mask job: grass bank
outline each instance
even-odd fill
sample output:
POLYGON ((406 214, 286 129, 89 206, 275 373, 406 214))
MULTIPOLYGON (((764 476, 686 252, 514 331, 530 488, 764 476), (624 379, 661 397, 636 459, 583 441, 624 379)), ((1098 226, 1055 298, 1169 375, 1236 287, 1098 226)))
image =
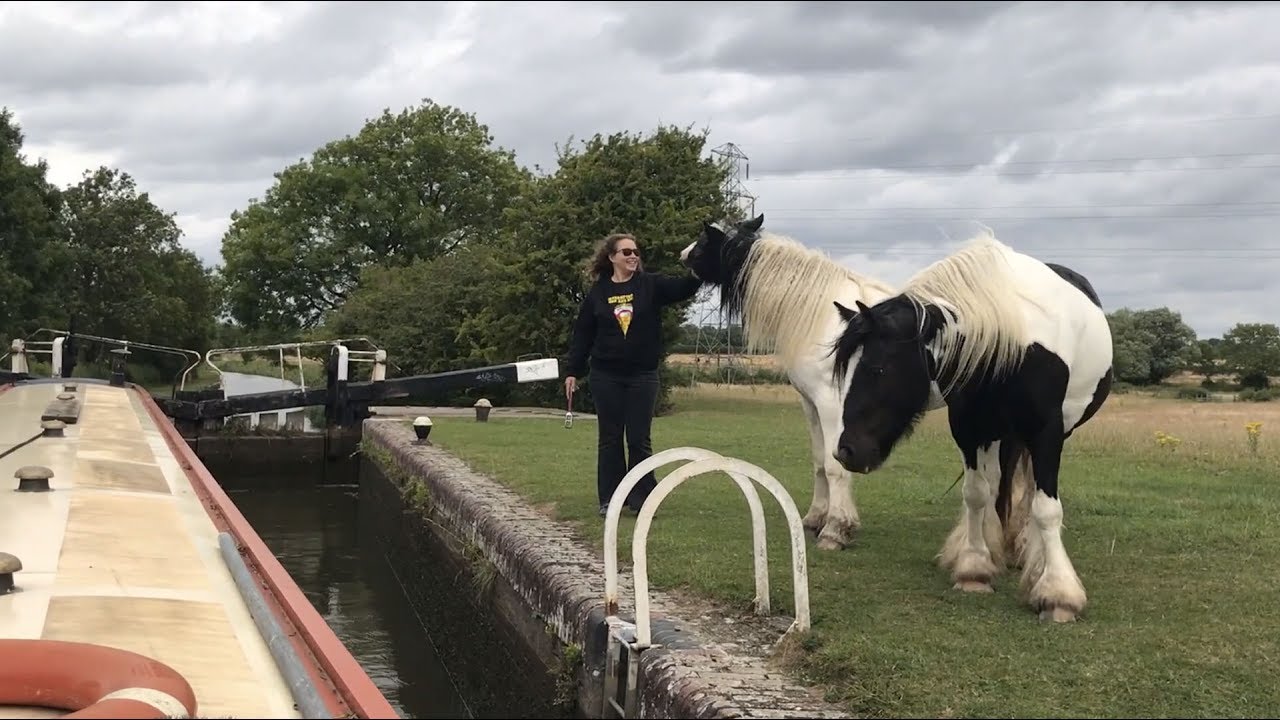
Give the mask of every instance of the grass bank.
MULTIPOLYGON (((959 513, 958 456, 946 432, 945 414, 935 412, 880 472, 854 484, 865 529, 854 547, 839 553, 808 551, 813 636, 794 668, 802 677, 829 688, 828 696, 859 716, 968 717, 1271 716, 1280 710, 1280 686, 1273 681, 1273 662, 1280 657, 1280 605, 1273 600, 1280 566, 1280 403, 1201 403, 1120 395, 1069 442, 1062 471, 1066 544, 1090 596, 1083 620, 1067 625, 1041 623, 1015 599, 1016 575, 999 577, 993 596, 957 594, 932 560, 959 513), (1244 424, 1263 422, 1255 453, 1244 424)), ((516 490, 599 549, 603 527, 595 499, 595 424, 584 420, 567 430, 558 419, 494 418, 482 425, 469 418, 436 418, 432 441, 516 490)), ((649 539, 650 581, 657 588, 681 588, 746 611, 753 593, 749 514, 739 491, 723 475, 705 475, 688 483, 662 505, 649 539)), ((696 445, 758 464, 785 484, 803 515, 812 493, 805 424, 790 388, 752 387, 675 389, 676 412, 655 421, 655 448, 696 445)), ((770 566, 774 608, 793 612, 789 552, 782 513, 763 492, 770 531, 770 566)), ((619 559, 629 561, 632 517, 623 514, 619 559)))

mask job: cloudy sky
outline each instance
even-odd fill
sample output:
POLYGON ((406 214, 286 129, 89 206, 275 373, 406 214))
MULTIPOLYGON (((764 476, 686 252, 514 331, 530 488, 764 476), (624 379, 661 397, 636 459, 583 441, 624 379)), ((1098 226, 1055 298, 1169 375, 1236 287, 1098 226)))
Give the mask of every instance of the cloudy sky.
POLYGON ((569 138, 673 123, 711 128, 711 148, 733 143, 750 159, 743 183, 770 229, 792 235, 861 270, 898 283, 985 224, 1011 245, 1087 273, 1110 308, 1170 305, 1206 338, 1240 321, 1280 321, 1280 112, 1280 47, 1269 30, 1280 26, 1280 5, 1256 3, 680 3, 24 3, 0 4, 0 102, 14 111, 27 136, 27 156, 47 158, 57 184, 74 183, 85 169, 108 163, 131 173, 164 210, 176 212, 188 245, 212 265, 230 213, 266 191, 274 173, 389 107, 396 111, 427 97, 474 112, 525 165, 553 166, 555 144, 569 138))

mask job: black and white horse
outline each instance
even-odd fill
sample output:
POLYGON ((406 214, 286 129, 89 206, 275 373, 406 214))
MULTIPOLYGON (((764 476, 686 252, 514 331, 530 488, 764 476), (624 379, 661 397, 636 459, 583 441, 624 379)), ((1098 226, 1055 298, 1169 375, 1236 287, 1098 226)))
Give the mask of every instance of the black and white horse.
POLYGON ((818 535, 817 546, 821 549, 841 549, 850 544, 861 523, 851 487, 851 474, 835 460, 841 408, 837 385, 832 380, 831 346, 842 331, 840 320, 831 310, 831 303, 872 303, 895 294, 896 290, 886 283, 859 274, 790 238, 762 231, 763 214, 724 230, 706 222, 700 235, 681 252, 681 260, 697 277, 720 288, 721 305, 727 316, 741 319, 748 352, 770 351, 779 359, 793 387, 798 391, 810 434, 814 484, 811 504, 802 524, 818 535))
POLYGON ((843 390, 842 427, 836 451, 838 463, 856 473, 870 473, 880 467, 927 410, 943 399, 948 409, 950 430, 965 463, 962 514, 937 558, 951 571, 957 590, 988 592, 1005 553, 1001 536, 1017 538, 1012 550, 1022 568, 1021 597, 1044 618, 1073 621, 1086 605, 1086 593, 1061 538, 1063 511, 1059 496, 1059 466, 1065 439, 1097 412, 1109 393, 1112 380, 1112 336, 1097 294, 1085 278, 1066 267, 1040 262, 986 235, 919 272, 896 295, 876 303, 835 303, 846 326, 834 349, 833 371, 843 390), (1018 487, 1026 481, 1028 465, 1034 487, 1018 487))

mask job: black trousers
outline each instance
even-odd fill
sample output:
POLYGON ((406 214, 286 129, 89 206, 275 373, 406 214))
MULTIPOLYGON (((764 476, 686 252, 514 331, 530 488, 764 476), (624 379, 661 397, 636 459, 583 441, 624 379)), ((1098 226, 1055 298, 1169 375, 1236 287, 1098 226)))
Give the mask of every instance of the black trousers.
MULTIPOLYGON (((649 371, 625 375, 620 375, 592 369, 589 380, 596 409, 598 432, 597 484, 599 504, 606 505, 627 472, 652 454, 651 428, 658 395, 659 383, 657 371, 649 371), (624 435, 626 453, 624 457, 624 435)), ((651 471, 642 478, 628 495, 627 505, 637 512, 656 485, 655 476, 651 471)))

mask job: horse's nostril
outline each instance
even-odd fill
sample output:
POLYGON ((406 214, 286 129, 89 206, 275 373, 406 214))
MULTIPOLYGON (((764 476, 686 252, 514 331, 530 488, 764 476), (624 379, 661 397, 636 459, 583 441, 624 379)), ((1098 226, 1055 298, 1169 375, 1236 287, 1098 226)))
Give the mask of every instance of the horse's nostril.
POLYGON ((847 445, 839 445, 834 454, 835 459, 842 464, 849 464, 853 455, 852 449, 847 445))

